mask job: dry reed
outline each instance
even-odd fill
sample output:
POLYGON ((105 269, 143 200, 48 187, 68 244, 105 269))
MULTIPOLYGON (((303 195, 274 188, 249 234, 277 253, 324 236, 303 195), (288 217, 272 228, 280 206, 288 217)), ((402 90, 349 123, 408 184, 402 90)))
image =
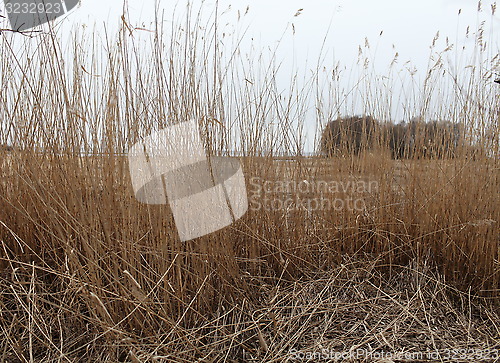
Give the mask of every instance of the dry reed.
MULTIPOLYGON (((93 37, 77 33, 71 51, 63 51, 57 36, 51 33, 24 40, 23 53, 15 53, 20 37, 9 33, 0 35, 0 103, 0 140, 14 148, 1 150, 0 267, 0 361, 125 361, 136 362, 251 361, 281 361, 293 358, 293 352, 346 351, 362 349, 372 352, 438 351, 442 356, 450 349, 496 349, 500 345, 498 324, 500 191, 498 95, 492 76, 482 70, 498 68, 498 54, 452 77, 457 86, 436 114, 430 105, 447 84, 442 61, 432 64, 418 98, 403 100, 410 115, 454 120, 465 127, 470 142, 486 150, 473 158, 393 160, 384 145, 352 155, 329 158, 304 156, 305 126, 310 100, 316 103, 317 138, 326 122, 350 113, 342 98, 341 72, 331 72, 331 79, 322 80, 320 66, 302 88, 295 83, 283 94, 276 84, 277 67, 258 58, 245 60, 236 50, 227 58, 216 26, 199 29, 199 14, 188 13, 186 23, 166 40, 161 31, 152 31, 149 45, 143 50, 129 33, 141 31, 124 24, 115 42, 107 38, 104 45, 93 37), (181 244, 169 206, 142 205, 133 198, 125 153, 137 140, 170 123, 193 118, 199 120, 209 154, 226 156, 237 150, 245 170, 250 197, 257 177, 273 186, 283 180, 310 183, 352 181, 376 182, 377 187, 360 194, 352 191, 336 192, 335 197, 354 195, 364 201, 363 210, 308 210, 301 208, 251 208, 241 220, 224 230, 181 244)), ((389 123, 394 94, 366 68, 358 90, 367 114, 389 123)), ((301 198, 317 198, 322 192, 311 190, 299 193, 301 198)), ((274 189, 266 197, 279 199, 289 195, 274 189)), ((352 361, 374 361, 369 357, 360 358, 352 361)))

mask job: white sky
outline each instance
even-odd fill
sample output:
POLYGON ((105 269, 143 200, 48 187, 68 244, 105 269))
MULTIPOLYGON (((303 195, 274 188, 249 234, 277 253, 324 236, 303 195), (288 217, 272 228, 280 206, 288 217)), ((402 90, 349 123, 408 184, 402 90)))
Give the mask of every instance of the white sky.
MULTIPOLYGON (((500 8, 495 16, 491 16, 491 6, 495 0, 484 0, 482 4, 483 12, 478 14, 478 3, 473 0, 422 0, 418 1, 398 0, 285 0, 219 0, 219 7, 221 14, 219 23, 224 26, 224 31, 237 32, 249 27, 241 46, 243 53, 252 44, 260 49, 275 48, 277 41, 281 39, 277 55, 284 63, 283 78, 279 79, 284 88, 294 68, 304 70, 315 67, 326 35, 325 46, 323 52, 327 63, 339 62, 348 68, 356 63, 359 45, 364 45, 366 36, 371 44, 371 57, 376 60, 375 70, 385 75, 396 51, 399 55, 398 63, 402 65, 409 60, 420 70, 425 71, 429 58, 431 42, 437 31, 441 32, 438 49, 444 49, 445 37, 458 46, 473 45, 474 39, 465 39, 465 30, 469 25, 472 33, 481 21, 485 21, 485 38, 489 45, 489 55, 498 54, 500 46, 500 8), (238 11, 242 16, 249 5, 249 13, 238 22, 238 11), (299 16, 294 16, 298 9, 304 9, 299 16), (296 31, 293 35, 291 23, 296 31)), ((60 26, 62 32, 69 32, 75 26, 82 24, 100 29, 105 25, 110 34, 119 27, 123 6, 123 0, 81 0, 81 5, 65 17, 60 26)), ((155 1, 128 0, 129 17, 132 26, 148 28, 154 16, 155 1)), ((174 11, 182 22, 187 1, 177 0, 167 1, 163 0, 158 3, 159 8, 165 11, 165 19, 171 20, 174 11)), ((202 6, 207 17, 214 9, 216 0, 207 1, 193 0, 191 4, 195 10, 202 6)), ((0 5, 1 14, 6 14, 0 5)), ((7 27, 5 21, 0 27, 7 27)))
MULTIPOLYGON (((249 27, 246 39, 255 38, 263 48, 273 46, 285 34, 281 47, 285 53, 294 45, 297 53, 301 53, 303 60, 316 61, 324 38, 330 28, 326 44, 327 51, 334 52, 335 59, 348 66, 357 58, 358 46, 364 44, 364 38, 368 38, 373 48, 378 44, 376 58, 391 60, 394 54, 393 45, 400 56, 400 63, 410 59, 416 64, 426 65, 429 54, 429 46, 436 32, 440 30, 441 40, 448 36, 452 43, 459 44, 464 42, 465 27, 470 26, 471 30, 475 29, 480 20, 486 20, 486 36, 495 44, 498 53, 500 38, 500 8, 493 18, 490 9, 495 0, 482 0, 483 14, 478 18, 477 2, 473 0, 421 0, 417 1, 401 0, 285 0, 219 0, 219 9, 224 10, 231 6, 231 9, 221 16, 221 24, 227 24, 226 30, 236 29, 238 10, 243 14, 248 5, 250 9, 248 14, 240 25, 249 27), (298 17, 293 16, 300 8, 304 9, 298 17), (291 23, 295 25, 295 36, 292 36, 291 23), (458 9, 463 10, 458 17, 458 9), (379 37, 381 30, 384 34, 379 37)), ((68 30, 77 24, 95 25, 99 28, 105 24, 110 31, 120 23, 124 0, 81 0, 80 6, 71 12, 63 21, 62 28, 68 30)), ((155 1, 128 0, 129 16, 135 26, 148 25, 154 16, 155 1)), ((171 20, 171 14, 175 11, 181 19, 187 1, 177 0, 166 1, 162 0, 158 2, 159 8, 165 11, 165 18, 171 20)), ((203 5, 206 15, 214 10, 215 0, 208 1, 192 0, 191 4, 195 10, 203 5)))
MULTIPOLYGON (((378 42, 377 56, 392 58, 393 54, 392 45, 394 44, 402 62, 410 59, 419 64, 426 64, 429 53, 429 45, 438 30, 443 40, 447 35, 452 43, 460 43, 464 41, 465 27, 470 26, 473 31, 480 20, 486 20, 487 36, 491 36, 498 50, 500 38, 500 8, 494 19, 491 15, 490 7, 494 0, 486 0, 482 1, 483 15, 478 17, 477 2, 473 0, 421 0, 417 1, 401 0, 285 0, 219 0, 219 7, 221 11, 232 8, 221 16, 221 24, 228 23, 227 29, 236 28, 238 10, 243 14, 248 5, 250 10, 243 24, 249 26, 247 38, 259 39, 262 47, 271 46, 285 34, 282 44, 282 48, 288 48, 294 42, 297 50, 308 55, 310 60, 316 60, 324 37, 330 27, 329 36, 326 43, 327 48, 335 52, 335 58, 345 64, 350 64, 357 55, 358 46, 363 44, 366 36, 373 46, 378 42), (296 32, 293 38, 289 23, 294 23, 296 32), (300 8, 304 9, 298 17, 293 16, 300 8), (458 9, 462 10, 458 17, 458 9), (379 37, 381 30, 383 35, 379 37)), ((81 6, 67 16, 63 26, 70 28, 75 23, 95 24, 100 25, 105 23, 108 29, 119 24, 123 6, 123 0, 81 0, 81 6)), ((154 15, 155 1, 128 0, 129 17, 138 27, 142 23, 147 26, 154 15)), ((166 1, 159 1, 159 7, 165 11, 165 17, 170 20, 171 14, 175 11, 181 16, 187 1, 178 0, 166 1)), ((198 9, 202 3, 207 15, 213 11, 216 1, 206 1, 194 0, 190 2, 194 9, 198 9)))

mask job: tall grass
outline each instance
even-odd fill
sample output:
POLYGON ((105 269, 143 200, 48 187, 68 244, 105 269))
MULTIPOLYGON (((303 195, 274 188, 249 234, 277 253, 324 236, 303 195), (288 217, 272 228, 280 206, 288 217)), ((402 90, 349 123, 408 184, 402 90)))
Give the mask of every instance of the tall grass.
MULTIPOLYGON (((392 103, 403 103, 407 117, 460 121, 472 141, 489 151, 471 158, 395 161, 381 148, 330 159, 303 156, 306 132, 319 134, 326 122, 351 113, 341 80, 345 73, 328 70, 326 79, 320 65, 305 82, 292 81, 288 90, 280 89, 276 78, 280 66, 264 62, 262 53, 247 59, 237 47, 229 53, 217 28, 217 14, 200 30, 201 15, 190 10, 182 27, 173 28, 170 40, 159 29, 137 30, 125 21, 116 38, 97 39, 96 34, 75 34, 71 49, 65 50, 54 32, 30 38, 9 34, 1 34, 0 91, 1 143, 12 145, 13 151, 1 150, 0 216, 1 316, 3 359, 27 361, 110 359, 145 361, 155 356, 177 356, 177 361, 208 357, 241 356, 242 352, 273 351, 263 336, 261 322, 253 320, 261 302, 272 298, 269 294, 333 270, 344 276, 344 268, 364 261, 371 267, 362 270, 392 279, 409 266, 423 266, 445 282, 455 299, 485 297, 497 302, 500 279, 498 225, 500 220, 499 127, 499 93, 485 69, 498 69, 499 55, 485 58, 479 37, 476 63, 455 73, 443 60, 448 50, 433 53, 423 85, 410 73, 381 78, 370 73, 368 57, 360 64, 363 75, 352 100, 363 103, 365 113, 385 122, 392 121, 392 103), (196 240, 180 243, 169 206, 143 205, 134 199, 125 152, 135 143, 152 132, 170 124, 193 118, 198 120, 210 155, 238 155, 243 164, 249 193, 258 189, 257 177, 273 186, 282 181, 333 182, 357 181, 376 182, 377 188, 361 193, 352 190, 322 196, 326 198, 353 196, 364 200, 363 210, 309 210, 302 208, 253 208, 232 226, 196 240), (391 84, 412 85, 406 98, 393 94, 391 84), (316 107, 315 130, 306 129, 312 102, 316 107), (138 33, 149 35, 147 45, 135 40, 138 33)), ((273 190, 264 197, 284 199, 288 192, 273 190)), ((297 193, 302 198, 318 197, 320 192, 309 190, 297 193)), ((292 339, 274 353, 294 347, 292 339)))

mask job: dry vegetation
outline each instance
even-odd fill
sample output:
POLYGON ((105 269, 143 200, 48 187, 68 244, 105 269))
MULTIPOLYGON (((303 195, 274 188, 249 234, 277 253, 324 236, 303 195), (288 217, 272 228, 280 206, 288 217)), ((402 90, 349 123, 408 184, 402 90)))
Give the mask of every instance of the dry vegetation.
MULTIPOLYGON (((349 351, 364 349, 368 352, 440 352, 442 360, 454 349, 484 352, 500 348, 499 300, 500 276, 499 224, 500 220, 499 91, 487 69, 498 69, 498 55, 483 54, 481 28, 477 33, 477 64, 456 74, 447 71, 444 54, 434 49, 422 88, 416 96, 402 102, 409 115, 460 122, 472 143, 487 151, 473 158, 393 160, 386 146, 331 158, 303 156, 304 129, 310 101, 315 102, 318 131, 327 122, 348 114, 338 66, 325 81, 320 66, 303 88, 293 81, 285 93, 276 87, 276 68, 261 55, 254 58, 223 50, 220 35, 214 27, 198 28, 200 19, 189 13, 183 31, 174 28, 172 38, 164 38, 161 32, 148 32, 149 46, 134 40, 142 32, 125 23, 116 40, 97 40, 87 34, 76 35, 72 50, 64 50, 55 34, 39 34, 32 39, 5 33, 0 35, 0 140, 14 148, 1 150, 0 215, 0 362, 105 362, 283 361, 294 357, 294 352, 349 351), (324 198, 356 197, 364 202, 363 210, 308 210, 297 208, 251 208, 241 220, 224 230, 181 244, 168 206, 143 205, 134 199, 125 152, 138 140, 169 123, 192 118, 199 120, 207 147, 211 154, 224 155, 238 149, 251 195, 253 180, 327 182, 376 182, 376 189, 339 191, 324 198), (436 111, 430 106, 444 93, 448 97, 436 111)), ((367 113, 386 123, 390 121, 391 87, 370 74, 369 59, 360 59, 364 79, 356 86, 367 113)), ((319 197, 318 190, 299 191, 301 199, 319 197)), ((284 198, 288 193, 274 190, 267 197, 284 198)), ((377 361, 372 357, 357 357, 345 361, 377 361)), ((482 356, 472 360, 491 361, 482 356)))

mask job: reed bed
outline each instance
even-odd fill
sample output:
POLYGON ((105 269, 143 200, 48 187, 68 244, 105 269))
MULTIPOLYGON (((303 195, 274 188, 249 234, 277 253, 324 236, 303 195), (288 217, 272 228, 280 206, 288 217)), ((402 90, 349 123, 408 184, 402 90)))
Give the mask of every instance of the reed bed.
MULTIPOLYGON (((264 60, 266 56, 245 57, 237 48, 228 53, 213 18, 202 28, 200 14, 190 11, 185 24, 166 38, 159 28, 147 32, 124 23, 116 39, 99 40, 93 35, 75 33, 71 49, 64 49, 55 31, 29 38, 4 32, 0 36, 0 98, 1 142, 13 148, 0 150, 0 267, 0 362, 128 361, 132 362, 259 361, 284 361, 324 350, 348 353, 362 348, 367 356, 351 356, 344 361, 376 361, 373 355, 384 350, 396 353, 432 351, 442 359, 452 350, 465 349, 479 354, 499 348, 498 303, 500 279, 499 230, 500 214, 499 91, 493 83, 494 74, 483 69, 498 69, 499 56, 486 53, 478 28, 476 65, 454 74, 443 60, 449 49, 431 54, 430 66, 418 96, 402 100, 409 116, 457 121, 466 131, 467 143, 482 152, 464 153, 452 158, 391 158, 387 140, 353 154, 306 156, 303 147, 312 114, 318 143, 325 123, 351 113, 344 99, 341 78, 344 74, 337 64, 325 79, 320 65, 305 82, 291 82, 289 90, 280 90, 276 82, 277 66, 264 60), (243 218, 225 229, 188 242, 180 242, 169 205, 144 205, 135 199, 125 154, 132 145, 154 131, 189 118, 198 120, 208 155, 237 157, 243 165, 251 208, 243 218), (291 198, 325 203, 329 208, 306 208, 276 203, 291 198), (361 201, 363 208, 337 208, 324 200, 349 200, 361 201), (299 184, 313 186, 291 191, 276 187, 283 182, 299 184), (134 39, 141 32, 149 33, 147 46, 134 39), (447 98, 438 109, 431 107, 441 96, 447 98), (339 186, 340 190, 324 190, 326 184, 339 186), (346 187, 348 181, 367 188, 346 187)), ((360 73, 365 73, 355 92, 365 106, 364 113, 386 124, 391 122, 391 104, 397 100, 386 80, 371 75, 367 55, 360 53, 360 73)))

